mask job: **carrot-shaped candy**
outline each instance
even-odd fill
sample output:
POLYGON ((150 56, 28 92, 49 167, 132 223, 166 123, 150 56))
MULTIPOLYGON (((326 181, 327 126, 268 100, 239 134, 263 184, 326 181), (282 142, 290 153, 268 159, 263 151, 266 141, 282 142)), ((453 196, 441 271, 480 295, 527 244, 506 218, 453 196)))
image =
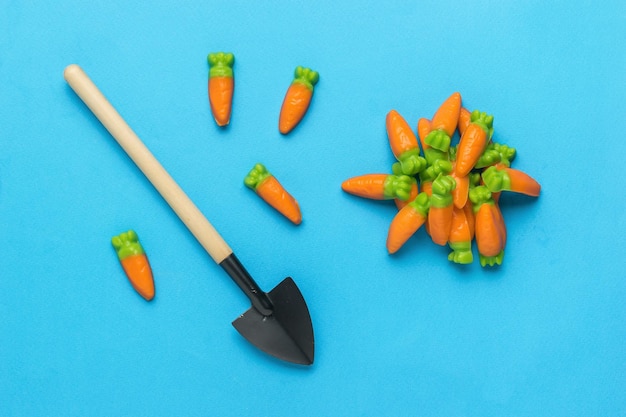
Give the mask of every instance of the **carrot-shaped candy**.
POLYGON ((473 260, 473 256, 471 248, 471 243, 473 238, 474 226, 474 215, 468 216, 468 211, 463 208, 459 208, 455 206, 453 209, 452 214, 450 234, 448 240, 448 244, 452 251, 448 256, 448 260, 461 264, 470 264, 473 260))
POLYGON ((503 164, 497 164, 486 169, 482 174, 483 181, 489 190, 493 193, 504 191, 509 191, 523 194, 535 197, 539 196, 541 190, 541 186, 537 181, 527 174, 517 169, 510 168, 503 164))
POLYGON ((426 165, 426 160, 421 156, 417 139, 411 128, 404 118, 395 110, 391 110, 386 117, 386 128, 390 145, 394 155, 399 162, 402 173, 406 175, 414 175, 420 172, 426 165))
POLYGON ((413 189, 414 179, 405 175, 383 174, 368 174, 354 177, 343 182, 341 187, 346 192, 360 197, 377 200, 384 200, 399 199, 404 201, 408 200, 413 189))
POLYGON ((218 52, 209 54, 207 59, 210 67, 208 86, 209 101, 213 116, 218 126, 225 126, 229 124, 231 115, 233 94, 234 90, 234 80, 233 73, 234 55, 231 53, 218 52))
POLYGON ((290 195, 280 183, 266 168, 263 164, 257 163, 244 179, 244 184, 248 187, 253 190, 266 202, 296 225, 300 224, 302 220, 302 214, 298 203, 293 196, 290 195))
POLYGON ((430 208, 428 216, 428 230, 434 243, 442 246, 446 244, 450 235, 453 207, 453 199, 451 193, 454 189, 456 185, 455 179, 448 175, 439 175, 432 183, 432 191, 430 208))
POLYGON ((132 286, 142 297, 148 301, 152 300, 155 294, 155 289, 152 271, 147 257, 135 231, 130 230, 112 238, 111 242, 116 251, 118 258, 125 273, 132 286))
POLYGON ((412 201, 404 206, 394 217, 389 228, 386 244, 387 249, 390 254, 397 252, 406 242, 426 221, 429 208, 429 196, 423 191, 412 201))
POLYGON ((456 154, 456 162, 455 170, 458 176, 462 177, 468 174, 474 167, 476 163, 486 148, 490 140, 493 133, 493 116, 487 115, 476 110, 471 113, 471 123, 465 130, 459 142, 456 154))
POLYGON ((430 123, 431 131, 423 141, 431 147, 443 151, 447 151, 450 145, 451 139, 457 127, 462 101, 460 93, 456 92, 447 98, 435 113, 430 123))
POLYGON ((484 186, 478 186, 471 189, 469 197, 473 204, 475 216, 475 234, 480 260, 481 266, 492 266, 501 264, 504 254, 505 237, 501 225, 501 220, 494 201, 489 190, 484 186))
POLYGON ((287 91, 280 111, 279 122, 279 131, 283 134, 289 133, 301 120, 305 114, 309 106, 313 93, 315 84, 319 81, 319 73, 308 68, 299 66, 295 68, 294 79, 287 91))

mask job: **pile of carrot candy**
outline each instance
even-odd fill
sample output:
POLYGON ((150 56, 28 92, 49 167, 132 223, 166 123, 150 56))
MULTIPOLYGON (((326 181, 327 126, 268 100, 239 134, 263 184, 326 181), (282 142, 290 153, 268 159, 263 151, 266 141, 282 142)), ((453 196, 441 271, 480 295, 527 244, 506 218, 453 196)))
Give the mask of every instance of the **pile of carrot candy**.
POLYGON ((473 261, 472 242, 475 238, 481 266, 502 264, 507 235, 506 226, 498 203, 501 192, 512 192, 537 197, 541 188, 538 182, 524 172, 510 167, 516 152, 514 148, 493 141, 493 116, 477 110, 470 112, 462 106, 461 94, 454 92, 437 110, 431 120, 420 118, 417 124, 417 136, 403 117, 393 109, 386 115, 386 128, 392 152, 396 159, 389 174, 369 174, 351 178, 341 183, 344 191, 361 197, 379 200, 394 200, 399 210, 391 222, 386 242, 388 253, 395 253, 423 226, 435 244, 451 248, 448 259, 458 264, 468 264, 473 261), (457 130, 460 136, 457 144, 451 144, 457 130))

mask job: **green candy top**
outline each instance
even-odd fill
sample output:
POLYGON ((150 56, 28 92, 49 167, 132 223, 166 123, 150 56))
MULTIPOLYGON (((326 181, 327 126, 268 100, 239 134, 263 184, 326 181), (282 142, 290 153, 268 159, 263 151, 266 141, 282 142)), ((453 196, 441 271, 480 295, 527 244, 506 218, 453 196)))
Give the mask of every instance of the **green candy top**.
POLYGON ((478 125, 486 132, 489 140, 490 140, 493 135, 493 123, 494 117, 484 112, 480 112, 479 110, 473 110, 470 116, 471 123, 478 125))
POLYGON ((427 161, 424 157, 420 156, 419 148, 408 150, 398 156, 399 172, 405 175, 415 175, 419 173, 425 169, 427 165, 427 161))
POLYGON ((244 184, 248 187, 256 191, 256 188, 264 181, 268 178, 272 176, 272 175, 263 164, 257 162, 244 179, 244 184))
POLYGON ((493 204, 495 203, 492 197, 492 194, 486 186, 482 185, 471 188, 469 192, 469 198, 473 205, 474 212, 478 212, 482 204, 493 204))
POLYGON ((141 255, 145 253, 143 247, 139 242, 137 234, 134 230, 130 230, 112 238, 111 242, 117 253, 117 255, 120 261, 128 257, 136 255, 141 255))
MULTIPOLYGON (((420 179, 423 181, 432 181, 440 175, 446 175, 452 172, 452 164, 449 160, 445 159, 436 159, 425 169, 420 173, 420 179)), ((432 147, 426 150, 428 152, 432 150, 432 147)), ((439 151, 434 150, 438 153, 439 151)), ((447 156, 447 153, 444 155, 447 156)))
POLYGON ((216 53, 210 53, 207 58, 210 67, 209 76, 212 77, 233 77, 233 72, 232 67, 234 63, 234 55, 231 53, 218 52, 216 53))
POLYGON ((407 204, 412 208, 412 209, 424 217, 426 217, 429 210, 430 204, 430 198, 426 192, 420 192, 414 200, 407 204))
POLYGON ((450 136, 448 136, 446 132, 442 130, 434 130, 428 134, 424 140, 424 142, 432 148, 436 149, 443 152, 447 152, 449 149, 451 140, 450 136))
POLYGON ((313 91, 314 85, 318 82, 319 78, 319 73, 309 68, 306 68, 301 66, 297 66, 294 72, 294 79, 292 84, 302 84, 306 86, 309 90, 313 91))
POLYGON ((493 193, 511 189, 511 182, 510 177, 506 171, 497 169, 495 166, 491 166, 484 171, 481 175, 485 186, 493 193))
POLYGON ((516 149, 507 145, 494 142, 490 142, 489 144, 477 162, 474 168, 483 168, 500 163, 510 166, 510 163, 514 158, 516 154, 516 149))
POLYGON ((450 206, 453 202, 453 198, 451 194, 456 187, 456 181, 449 175, 439 174, 437 178, 432 182, 432 194, 430 203, 432 207, 443 208, 450 206))
POLYGON ((405 201, 409 199, 410 195, 415 179, 409 176, 405 175, 399 175, 391 174, 386 177, 383 186, 383 193, 386 198, 390 199, 394 199, 396 198, 405 201))

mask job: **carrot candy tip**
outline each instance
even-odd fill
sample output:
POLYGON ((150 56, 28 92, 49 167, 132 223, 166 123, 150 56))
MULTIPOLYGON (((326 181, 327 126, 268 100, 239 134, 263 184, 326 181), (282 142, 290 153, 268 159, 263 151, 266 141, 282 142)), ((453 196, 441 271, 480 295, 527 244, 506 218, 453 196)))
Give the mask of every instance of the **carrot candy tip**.
POLYGON ((111 242, 116 251, 119 260, 131 284, 134 288, 142 297, 148 301, 153 299, 155 292, 152 271, 146 255, 135 231, 129 230, 112 238, 111 242))
POLYGON ((302 214, 298 203, 293 196, 291 196, 272 174, 266 168, 263 164, 257 163, 244 179, 244 184, 251 189, 272 207, 290 220, 294 224, 299 225, 302 221, 302 214))

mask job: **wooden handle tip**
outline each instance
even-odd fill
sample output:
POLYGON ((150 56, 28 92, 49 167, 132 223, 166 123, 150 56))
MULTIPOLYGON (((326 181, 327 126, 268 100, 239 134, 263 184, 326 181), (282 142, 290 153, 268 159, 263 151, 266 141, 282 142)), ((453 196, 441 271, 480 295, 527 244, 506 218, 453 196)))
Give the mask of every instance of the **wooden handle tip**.
POLYGON ((70 64, 65 68, 64 73, 64 77, 67 82, 69 82, 73 79, 78 75, 85 72, 76 64, 70 64))

